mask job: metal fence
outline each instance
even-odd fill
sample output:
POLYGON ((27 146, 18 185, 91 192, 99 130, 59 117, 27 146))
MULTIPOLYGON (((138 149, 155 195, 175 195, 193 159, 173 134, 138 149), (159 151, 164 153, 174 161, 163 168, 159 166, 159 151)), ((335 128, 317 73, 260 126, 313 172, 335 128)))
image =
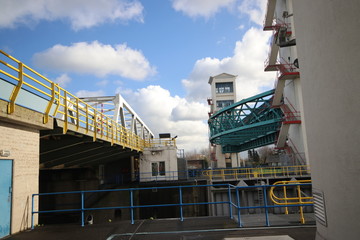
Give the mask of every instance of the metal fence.
MULTIPOLYGON (((296 197, 302 201, 293 202, 289 201, 280 204, 272 203, 268 199, 269 188, 274 188, 275 185, 240 186, 235 186, 231 184, 213 184, 209 185, 196 185, 176 186, 158 187, 136 188, 119 189, 99 190, 84 191, 62 192, 46 193, 32 194, 32 217, 31 225, 33 230, 34 226, 34 214, 68 212, 79 212, 81 215, 81 226, 85 226, 85 212, 88 211, 118 209, 128 209, 130 212, 130 220, 132 224, 134 224, 135 218, 134 210, 142 208, 177 207, 179 212, 179 216, 180 221, 184 221, 183 208, 187 206, 202 205, 211 205, 220 204, 227 205, 229 209, 229 217, 232 219, 236 218, 239 227, 243 227, 241 212, 241 210, 252 209, 264 209, 265 219, 265 226, 271 226, 269 218, 269 210, 273 208, 298 207, 313 206, 311 199, 306 199, 300 196, 296 197), (158 190, 161 189, 177 189, 179 198, 177 203, 143 205, 136 205, 134 199, 134 194, 136 191, 149 190, 158 190), (67 195, 70 194, 80 195, 80 208, 45 210, 35 210, 34 202, 39 202, 39 198, 52 195, 61 196, 67 195), (112 192, 119 192, 123 191, 128 193, 129 204, 125 206, 124 205, 100 207, 85 207, 85 194, 112 192), (212 188, 221 188, 227 190, 228 199, 223 201, 188 202, 184 202, 183 194, 184 188, 202 188, 200 187, 212 188), (262 192, 263 198, 262 204, 254 206, 247 206, 240 202, 242 192, 251 189, 255 189, 262 192)), ((311 183, 297 183, 291 182, 291 184, 277 184, 276 187, 281 187, 285 186, 289 188, 293 187, 299 189, 299 193, 301 194, 301 187, 311 187, 311 183)))

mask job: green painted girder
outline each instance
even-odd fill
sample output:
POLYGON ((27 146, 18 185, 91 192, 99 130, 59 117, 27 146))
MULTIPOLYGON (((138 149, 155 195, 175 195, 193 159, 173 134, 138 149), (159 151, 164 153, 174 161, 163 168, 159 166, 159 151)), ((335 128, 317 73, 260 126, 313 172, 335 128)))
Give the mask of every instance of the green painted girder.
POLYGON ((275 140, 277 135, 277 131, 274 132, 264 136, 258 136, 258 138, 248 142, 240 145, 224 145, 222 148, 222 152, 225 153, 230 153, 246 151, 252 149, 259 147, 265 146, 270 144, 274 143, 275 140))
POLYGON ((223 150, 227 152, 236 151, 239 149, 250 149, 254 147, 262 146, 274 143, 276 134, 283 118, 283 114, 279 108, 272 108, 271 103, 274 90, 271 90, 240 101, 220 110, 210 118, 208 122, 210 131, 210 142, 221 145, 223 146, 223 150))

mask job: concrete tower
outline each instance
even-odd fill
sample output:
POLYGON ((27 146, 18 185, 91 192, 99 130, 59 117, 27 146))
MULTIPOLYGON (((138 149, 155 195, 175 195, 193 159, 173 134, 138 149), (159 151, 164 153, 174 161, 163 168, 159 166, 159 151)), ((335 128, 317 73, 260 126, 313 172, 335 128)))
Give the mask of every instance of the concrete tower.
MULTIPOLYGON (((211 76, 208 82, 211 86, 211 96, 208 100, 210 107, 209 117, 221 109, 230 105, 236 102, 236 75, 233 75, 225 73, 220 74, 215 76, 211 76)), ((239 166, 238 162, 237 153, 229 153, 223 154, 222 150, 220 145, 213 145, 210 147, 211 161, 211 166, 220 168, 231 167, 235 167, 239 166)))

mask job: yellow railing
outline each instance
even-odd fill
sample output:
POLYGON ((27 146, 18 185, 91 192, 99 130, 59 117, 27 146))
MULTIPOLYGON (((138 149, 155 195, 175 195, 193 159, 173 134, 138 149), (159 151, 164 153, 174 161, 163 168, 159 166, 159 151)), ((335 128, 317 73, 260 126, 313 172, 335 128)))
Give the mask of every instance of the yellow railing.
MULTIPOLYGON (((311 180, 298 180, 294 181, 280 181, 276 182, 273 184, 274 186, 270 188, 270 193, 269 191, 270 198, 274 204, 279 205, 286 205, 285 208, 285 214, 288 214, 288 206, 291 205, 309 204, 313 204, 313 197, 311 196, 306 196, 302 190, 301 189, 302 185, 301 184, 311 183, 311 180), (288 197, 289 188, 293 188, 295 187, 296 189, 296 196, 288 197), (277 196, 274 192, 275 188, 281 188, 282 192, 282 197, 277 196), (282 185, 280 186, 275 186, 277 185, 282 185), (285 185, 289 184, 289 186, 285 185)), ((303 206, 299 206, 300 222, 304 225, 305 221, 303 210, 303 206)))
POLYGON ((46 124, 49 120, 49 116, 51 116, 64 121, 63 126, 64 135, 67 132, 70 126, 76 130, 80 128, 87 134, 93 137, 94 142, 98 138, 109 141, 112 145, 117 144, 134 150, 141 151, 145 146, 149 145, 149 141, 142 138, 115 121, 98 110, 67 91, 58 85, 13 57, 1 50, 0 51, 0 63, 6 67, 0 67, 0 74, 5 75, 9 86, 13 86, 12 93, 8 96, 0 96, 9 100, 8 109, 8 114, 12 114, 15 110, 15 106, 17 99, 21 93, 29 92, 40 100, 47 103, 42 109, 37 110, 44 114, 43 121, 46 124))
POLYGON ((224 169, 204 170, 203 175, 208 177, 210 181, 212 180, 223 179, 221 180, 230 179, 250 179, 267 178, 269 177, 274 178, 278 177, 301 176, 306 176, 310 174, 309 167, 306 165, 301 165, 297 166, 289 166, 273 167, 251 168, 242 168, 224 169))
POLYGON ((145 140, 144 146, 148 148, 150 148, 162 146, 176 146, 176 142, 175 138, 153 138, 145 140))

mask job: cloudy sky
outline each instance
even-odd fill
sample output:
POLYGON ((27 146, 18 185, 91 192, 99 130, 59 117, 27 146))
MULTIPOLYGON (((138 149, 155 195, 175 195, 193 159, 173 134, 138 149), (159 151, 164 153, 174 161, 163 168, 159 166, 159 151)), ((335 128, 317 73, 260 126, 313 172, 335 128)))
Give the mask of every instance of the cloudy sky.
POLYGON ((0 48, 62 86, 70 92, 80 97, 91 96, 109 96, 120 93, 155 134, 167 132, 178 136, 178 147, 189 151, 206 148, 208 144, 207 112, 209 111, 206 100, 210 95, 209 77, 225 72, 237 76, 237 86, 238 100, 248 97, 272 88, 274 80, 274 73, 264 73, 263 68, 268 50, 269 32, 262 32, 262 25, 267 0, 36 0, 0 0, 1 9, 0 20, 0 48))

